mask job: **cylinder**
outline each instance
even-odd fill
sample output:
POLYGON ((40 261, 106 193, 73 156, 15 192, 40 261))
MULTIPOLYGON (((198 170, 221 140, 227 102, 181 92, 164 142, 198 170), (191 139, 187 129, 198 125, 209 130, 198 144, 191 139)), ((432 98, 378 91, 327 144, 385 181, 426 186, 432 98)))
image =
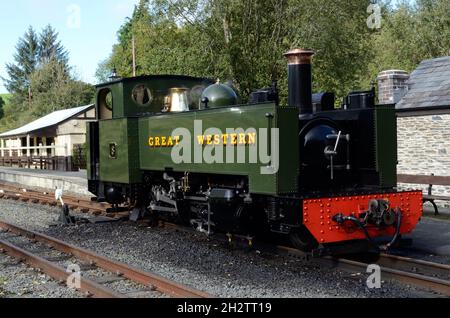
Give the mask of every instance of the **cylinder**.
POLYGON ((283 54, 288 60, 288 74, 289 106, 298 107, 301 115, 309 114, 313 114, 312 95, 312 64, 311 66, 312 58, 315 54, 312 50, 299 49, 295 49, 283 54))

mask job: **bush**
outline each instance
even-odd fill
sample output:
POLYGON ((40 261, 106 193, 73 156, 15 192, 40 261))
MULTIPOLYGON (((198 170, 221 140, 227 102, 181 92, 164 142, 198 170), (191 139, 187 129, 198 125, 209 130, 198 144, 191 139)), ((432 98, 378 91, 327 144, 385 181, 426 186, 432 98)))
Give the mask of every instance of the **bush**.
POLYGON ((84 144, 77 144, 73 146, 72 156, 72 160, 74 168, 82 169, 86 169, 87 167, 87 148, 86 143, 84 144))

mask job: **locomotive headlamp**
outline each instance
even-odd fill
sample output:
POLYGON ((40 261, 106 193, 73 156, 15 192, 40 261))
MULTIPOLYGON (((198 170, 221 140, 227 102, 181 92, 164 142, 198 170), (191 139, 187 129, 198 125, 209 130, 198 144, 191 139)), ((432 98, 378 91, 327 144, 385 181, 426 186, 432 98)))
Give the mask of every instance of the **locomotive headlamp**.
POLYGON ((172 88, 170 91, 170 95, 168 95, 165 99, 165 111, 168 112, 184 112, 189 111, 188 89, 184 88, 172 88))

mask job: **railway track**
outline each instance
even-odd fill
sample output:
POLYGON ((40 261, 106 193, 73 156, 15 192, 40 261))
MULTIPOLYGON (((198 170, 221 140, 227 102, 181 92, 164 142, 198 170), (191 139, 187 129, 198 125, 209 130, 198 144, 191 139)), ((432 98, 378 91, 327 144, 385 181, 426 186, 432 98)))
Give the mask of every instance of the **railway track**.
MULTIPOLYGON (((422 288, 436 292, 446 296, 450 296, 450 266, 441 264, 428 262, 420 260, 385 254, 381 254, 380 258, 376 264, 380 266, 383 280, 388 279, 398 281, 402 283, 422 288)), ((55 200, 52 194, 42 193, 35 191, 25 190, 9 185, 0 185, 0 189, 3 193, 0 192, 0 198, 28 201, 45 204, 56 205, 55 200)), ((344 270, 353 273, 366 273, 369 264, 353 260, 326 257, 312 260, 321 264, 319 265, 344 270)), ((84 213, 91 213, 95 215, 102 215, 110 217, 116 217, 116 214, 107 213, 107 205, 86 200, 81 200, 74 197, 66 196, 63 198, 72 210, 77 210, 84 213)), ((287 247, 280 246, 276 247, 268 247, 271 253, 299 258, 308 258, 308 255, 300 251, 287 247)), ((162 223, 162 227, 178 230, 193 232, 193 230, 179 227, 178 225, 167 223, 162 223)), ((222 241, 229 242, 229 237, 224 237, 222 241)), ((264 250, 267 246, 263 244, 259 244, 264 250)))
MULTIPOLYGON (((0 198, 18 201, 29 202, 36 204, 40 204, 52 206, 58 206, 56 201, 53 193, 43 192, 21 188, 12 185, 0 184, 0 198)), ((119 217, 123 215, 122 213, 107 213, 109 206, 108 204, 95 202, 87 199, 82 199, 71 196, 65 196, 63 198, 65 203, 69 208, 71 210, 77 211, 81 213, 89 213, 96 216, 102 215, 103 216, 113 218, 119 217)))
MULTIPOLYGON (((417 259, 408 258, 387 254, 381 254, 378 261, 374 263, 380 266, 382 278, 382 280, 391 280, 417 287, 446 296, 450 296, 450 265, 429 262, 417 259)), ((268 254, 298 258, 308 260, 326 268, 342 270, 354 274, 366 274, 369 265, 375 265, 370 263, 340 258, 327 257, 317 258, 312 258, 310 254, 285 246, 277 246, 254 241, 251 249, 263 251, 268 254)), ((172 229, 179 231, 195 232, 195 230, 182 228, 175 224, 167 223, 162 223, 161 227, 172 229)), ((229 236, 217 237, 223 243, 229 242, 229 236)), ((244 248, 246 239, 242 237, 243 246, 244 248)))
POLYGON ((179 298, 211 298, 212 296, 205 293, 163 278, 157 275, 139 270, 118 262, 111 260, 87 250, 79 248, 46 235, 24 229, 0 220, 0 250, 12 257, 24 262, 30 266, 39 269, 57 281, 66 282, 72 273, 67 271, 67 267, 60 264, 77 264, 84 275, 80 275, 80 285, 76 288, 92 297, 101 298, 153 298, 161 296, 179 298), (128 281, 136 288, 132 291, 122 292, 112 287, 114 283, 128 281), (20 239, 19 243, 13 241, 20 239), (97 273, 89 275, 89 273, 97 273))
MULTIPOLYGON (((403 283, 409 285, 422 288, 426 290, 446 296, 450 296, 450 265, 428 262, 421 260, 408 258, 387 254, 381 254, 379 260, 374 264, 379 265, 381 270, 382 280, 391 280, 403 283)), ((366 274, 369 263, 347 259, 341 259, 329 257, 319 258, 312 261, 317 262, 321 265, 346 271, 351 273, 366 274)), ((304 258, 308 256, 305 253, 288 247, 278 246, 275 250, 281 255, 285 255, 304 258)))

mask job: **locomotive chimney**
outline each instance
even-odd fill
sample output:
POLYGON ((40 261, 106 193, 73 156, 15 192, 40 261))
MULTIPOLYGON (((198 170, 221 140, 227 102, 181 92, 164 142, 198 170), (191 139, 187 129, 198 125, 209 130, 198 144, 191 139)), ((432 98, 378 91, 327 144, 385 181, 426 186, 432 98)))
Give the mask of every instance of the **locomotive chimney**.
POLYGON ((289 106, 294 106, 300 108, 300 115, 313 114, 312 96, 312 58, 315 53, 310 50, 298 49, 294 49, 284 54, 284 55, 288 60, 288 78, 289 100, 289 106))

